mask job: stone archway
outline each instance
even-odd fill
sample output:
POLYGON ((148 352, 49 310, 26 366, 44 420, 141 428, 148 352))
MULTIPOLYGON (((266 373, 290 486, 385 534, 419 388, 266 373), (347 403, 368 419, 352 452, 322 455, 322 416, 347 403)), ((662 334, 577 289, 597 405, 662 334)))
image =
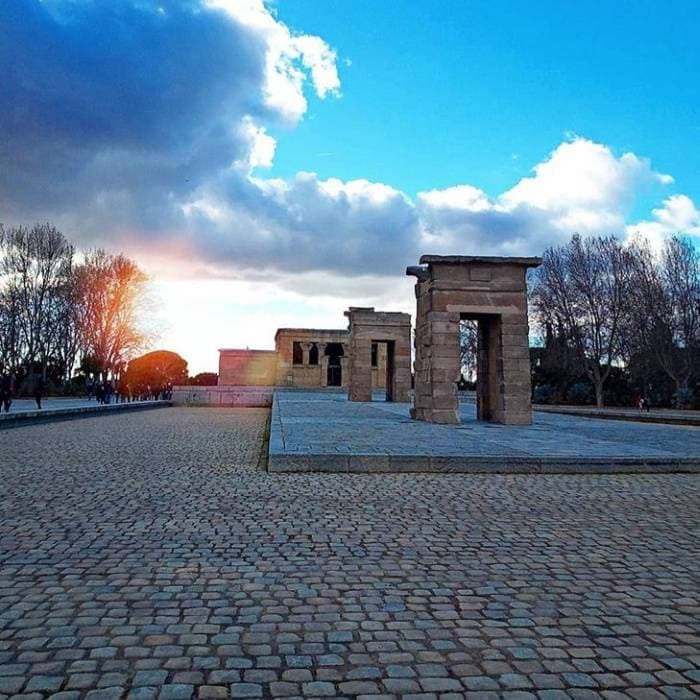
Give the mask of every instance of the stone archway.
POLYGON ((415 382, 413 418, 438 423, 460 423, 457 384, 460 372, 459 343, 459 324, 461 319, 475 319, 478 323, 477 418, 504 424, 528 424, 532 422, 526 281, 526 270, 541 263, 540 258, 423 255, 420 259, 421 265, 407 268, 407 274, 417 278, 415 289, 417 302, 415 350, 415 382))
POLYGON ((345 314, 349 320, 350 350, 350 369, 348 385, 350 401, 372 401, 372 344, 383 344, 386 348, 386 373, 385 396, 387 401, 407 402, 410 398, 411 375, 410 370, 410 345, 411 323, 409 314, 394 312, 380 312, 371 307, 351 307, 345 314))

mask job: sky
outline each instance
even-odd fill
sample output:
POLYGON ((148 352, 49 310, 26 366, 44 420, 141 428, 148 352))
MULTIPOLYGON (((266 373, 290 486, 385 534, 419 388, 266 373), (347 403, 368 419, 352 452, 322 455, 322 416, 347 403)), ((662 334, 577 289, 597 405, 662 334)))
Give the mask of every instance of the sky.
POLYGON ((700 5, 696 2, 513 2, 333 0, 72 0, 9 0, 0 3, 0 221, 8 225, 50 220, 80 247, 100 246, 131 256, 148 272, 161 303, 163 347, 183 354, 193 372, 216 369, 218 347, 271 347, 277 326, 344 327, 343 311, 351 304, 414 312, 412 286, 403 269, 424 254, 537 255, 575 233, 646 237, 657 249, 676 232, 700 240, 700 5))

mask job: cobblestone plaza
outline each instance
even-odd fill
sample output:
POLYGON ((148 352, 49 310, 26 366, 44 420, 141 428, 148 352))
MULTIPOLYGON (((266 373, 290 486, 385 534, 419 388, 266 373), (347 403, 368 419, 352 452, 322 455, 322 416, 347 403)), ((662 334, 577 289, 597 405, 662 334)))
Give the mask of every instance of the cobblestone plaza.
POLYGON ((531 698, 681 699, 700 696, 700 477, 691 474, 661 475, 270 474, 259 468, 267 410, 177 408, 18 427, 2 432, 0 520, 0 697, 61 699, 282 697, 531 698))

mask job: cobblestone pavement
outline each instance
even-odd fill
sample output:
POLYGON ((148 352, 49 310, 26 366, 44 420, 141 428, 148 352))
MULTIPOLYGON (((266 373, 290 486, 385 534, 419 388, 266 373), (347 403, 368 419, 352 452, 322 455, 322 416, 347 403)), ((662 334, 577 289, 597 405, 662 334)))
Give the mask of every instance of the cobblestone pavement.
POLYGON ((692 475, 597 476, 489 475, 271 475, 256 469, 267 412, 257 410, 187 409, 181 408, 21 427, 0 435, 0 696, 59 699, 280 697, 533 698, 688 698, 700 696, 700 477, 692 475))

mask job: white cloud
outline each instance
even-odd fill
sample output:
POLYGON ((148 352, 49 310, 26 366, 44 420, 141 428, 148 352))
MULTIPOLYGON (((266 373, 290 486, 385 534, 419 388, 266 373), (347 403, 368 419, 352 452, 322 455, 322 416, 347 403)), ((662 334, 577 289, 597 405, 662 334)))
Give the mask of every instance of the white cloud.
POLYGON ((233 264, 238 268, 264 268, 282 270, 324 270, 354 274, 399 274, 417 253, 418 219, 414 205, 403 193, 387 185, 363 180, 342 181, 335 178, 321 180, 314 173, 302 172, 290 179, 250 177, 242 179, 237 172, 231 172, 200 192, 186 207, 184 227, 193 246, 192 254, 217 262, 224 269, 233 264), (209 216, 208 211, 217 212, 215 217, 209 216))
POLYGON ((513 254, 538 254, 548 245, 564 241, 574 232, 596 235, 623 235, 630 210, 639 194, 654 185, 665 186, 674 182, 671 177, 653 170, 648 159, 629 153, 617 157, 609 147, 580 137, 573 137, 558 146, 548 157, 533 168, 533 175, 523 178, 514 186, 495 198, 490 198, 482 191, 468 184, 419 194, 416 200, 422 226, 422 247, 437 252, 461 252, 513 254))
POLYGON ((698 237, 700 244, 700 210, 688 195, 678 194, 666 198, 661 207, 652 210, 652 219, 642 221, 626 226, 626 233, 631 238, 641 237, 647 239, 655 250, 661 250, 664 240, 676 234, 681 234, 698 237))
POLYGON ((550 211, 587 208, 598 209, 607 209, 624 205, 633 193, 634 188, 642 184, 655 181, 669 183, 669 176, 654 172, 648 159, 640 158, 632 153, 625 153, 619 158, 614 155, 609 147, 583 138, 577 137, 559 145, 547 159, 534 167, 534 175, 523 179, 500 197, 502 201, 511 206, 525 204, 550 211))
POLYGON ((318 36, 302 35, 293 39, 293 43, 300 55, 303 65, 311 71, 311 75, 318 97, 323 98, 329 95, 339 95, 340 87, 340 82, 336 67, 337 53, 329 47, 327 43, 318 36))
POLYGON ((268 168, 272 167, 277 143, 275 139, 267 133, 265 127, 256 125, 254 121, 249 115, 242 119, 240 127, 241 136, 247 143, 247 148, 245 152, 245 157, 236 161, 236 165, 240 168, 249 173, 257 167, 268 168))
POLYGON ((459 185, 440 190, 432 190, 425 192, 419 193, 418 200, 426 206, 437 208, 468 211, 472 212, 488 210, 494 206, 490 201, 487 195, 481 190, 470 185, 459 185))
POLYGON ((263 88, 267 105, 291 123, 296 123, 308 109, 303 90, 308 71, 317 96, 324 99, 327 95, 339 95, 340 83, 336 65, 337 59, 336 52, 321 38, 317 36, 293 33, 287 26, 272 15, 262 0, 207 0, 207 6, 221 9, 238 22, 254 31, 257 37, 263 41, 265 46, 265 83, 263 88))
MULTIPOLYGON (((629 227, 629 214, 642 192, 671 185, 673 178, 655 171, 648 160, 631 152, 617 156, 609 146, 574 136, 561 143, 525 177, 504 192, 489 194, 469 183, 423 192, 412 198, 390 184, 360 178, 347 181, 302 171, 287 179, 262 177, 261 169, 272 166, 277 142, 266 130, 279 121, 298 122, 306 111, 310 89, 320 98, 340 93, 336 54, 322 38, 293 32, 259 0, 192 0, 167 4, 167 11, 158 13, 156 3, 126 0, 117 3, 40 3, 33 0, 0 3, 0 57, 10 110, 0 110, 0 161, 5 166, 0 184, 0 210, 6 223, 53 220, 81 245, 110 245, 172 267, 184 259, 188 268, 216 275, 297 274, 394 277, 423 253, 537 254, 574 233, 623 234, 629 227)), ((690 199, 676 194, 633 228, 659 238, 671 232, 697 232, 697 209, 690 199)))

